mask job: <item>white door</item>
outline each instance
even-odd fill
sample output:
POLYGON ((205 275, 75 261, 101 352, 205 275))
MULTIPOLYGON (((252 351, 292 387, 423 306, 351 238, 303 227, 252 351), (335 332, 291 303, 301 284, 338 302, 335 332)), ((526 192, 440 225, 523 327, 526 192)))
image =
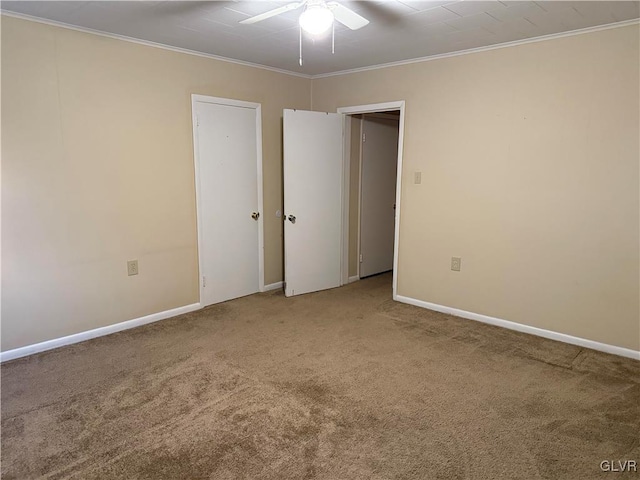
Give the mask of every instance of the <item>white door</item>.
POLYGON ((284 110, 284 162, 283 167, 284 173, 285 295, 291 296, 341 286, 342 217, 343 125, 343 115, 295 110, 284 110))
POLYGON ((396 184, 398 148, 399 120, 365 115, 363 121, 362 165, 361 176, 360 251, 361 259, 359 277, 364 277, 388 271, 393 269, 395 218, 396 184))
POLYGON ((194 95, 193 107, 194 119, 194 145, 196 165, 196 175, 201 302, 202 307, 208 305, 258 292, 260 288, 261 234, 260 200, 259 167, 261 160, 259 122, 260 106, 241 106, 244 102, 229 101, 237 105, 215 103, 216 99, 198 101, 194 95))

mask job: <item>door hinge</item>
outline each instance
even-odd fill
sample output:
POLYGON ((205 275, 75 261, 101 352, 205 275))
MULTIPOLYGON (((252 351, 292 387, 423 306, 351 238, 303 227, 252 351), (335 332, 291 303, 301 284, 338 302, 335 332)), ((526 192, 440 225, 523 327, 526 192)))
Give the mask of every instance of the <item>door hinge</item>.
POLYGON ((366 141, 366 133, 363 133, 362 138, 362 142, 365 143, 366 141))
POLYGON ((199 127, 199 117, 196 116, 196 126, 199 127))
POLYGON ((202 283, 203 287, 206 287, 206 276, 203 276, 202 279, 202 283))
POLYGON ((363 256, 361 253, 359 256, 359 262, 362 263, 363 261, 363 256))

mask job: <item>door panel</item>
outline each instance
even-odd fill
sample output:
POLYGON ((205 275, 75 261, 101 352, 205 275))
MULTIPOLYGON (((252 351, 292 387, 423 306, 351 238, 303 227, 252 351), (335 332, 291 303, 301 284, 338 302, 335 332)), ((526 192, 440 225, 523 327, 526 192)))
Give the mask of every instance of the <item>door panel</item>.
POLYGON ((256 138, 256 109, 204 102, 195 102, 194 106, 197 119, 196 129, 198 200, 201 275, 203 279, 201 299, 203 306, 254 293, 259 291, 259 223, 262 219, 254 220, 251 215, 258 210, 258 164, 256 138))
POLYGON ((364 116, 363 123, 364 140, 362 153, 360 251, 362 260, 360 264, 360 274, 361 278, 393 269, 396 185, 399 126, 399 120, 364 116))
POLYGON ((285 267, 286 297, 341 286, 342 213, 343 129, 343 115, 295 110, 284 110, 284 161, 285 267), (295 215, 295 224, 287 218, 295 215))

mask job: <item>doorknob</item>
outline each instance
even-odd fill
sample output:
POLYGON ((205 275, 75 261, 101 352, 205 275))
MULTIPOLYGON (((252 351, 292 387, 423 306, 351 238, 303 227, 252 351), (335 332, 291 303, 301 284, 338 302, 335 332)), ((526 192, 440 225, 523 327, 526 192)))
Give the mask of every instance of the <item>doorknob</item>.
POLYGON ((258 220, 258 219, 260 215, 258 212, 253 212, 251 215, 251 216, 254 220, 258 220))
POLYGON ((295 224, 296 221, 296 217, 294 215, 290 215, 289 214, 288 219, 291 223, 295 224))

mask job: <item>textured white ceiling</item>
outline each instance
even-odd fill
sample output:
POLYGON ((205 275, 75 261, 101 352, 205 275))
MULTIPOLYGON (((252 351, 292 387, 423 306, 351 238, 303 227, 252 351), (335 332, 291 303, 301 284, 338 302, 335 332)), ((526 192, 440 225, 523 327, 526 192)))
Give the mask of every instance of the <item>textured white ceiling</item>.
POLYGON ((240 25, 238 21, 291 2, 285 1, 45 1, 2 1, 2 10, 33 16, 77 26, 310 75, 322 74, 471 49, 635 19, 640 16, 640 1, 445 1, 406 0, 361 1, 346 0, 340 2, 369 19, 371 24, 354 32, 336 24, 335 54, 331 54, 331 37, 314 40, 304 37, 304 66, 298 66, 298 35, 297 18, 302 10, 295 10, 253 25, 240 25))

